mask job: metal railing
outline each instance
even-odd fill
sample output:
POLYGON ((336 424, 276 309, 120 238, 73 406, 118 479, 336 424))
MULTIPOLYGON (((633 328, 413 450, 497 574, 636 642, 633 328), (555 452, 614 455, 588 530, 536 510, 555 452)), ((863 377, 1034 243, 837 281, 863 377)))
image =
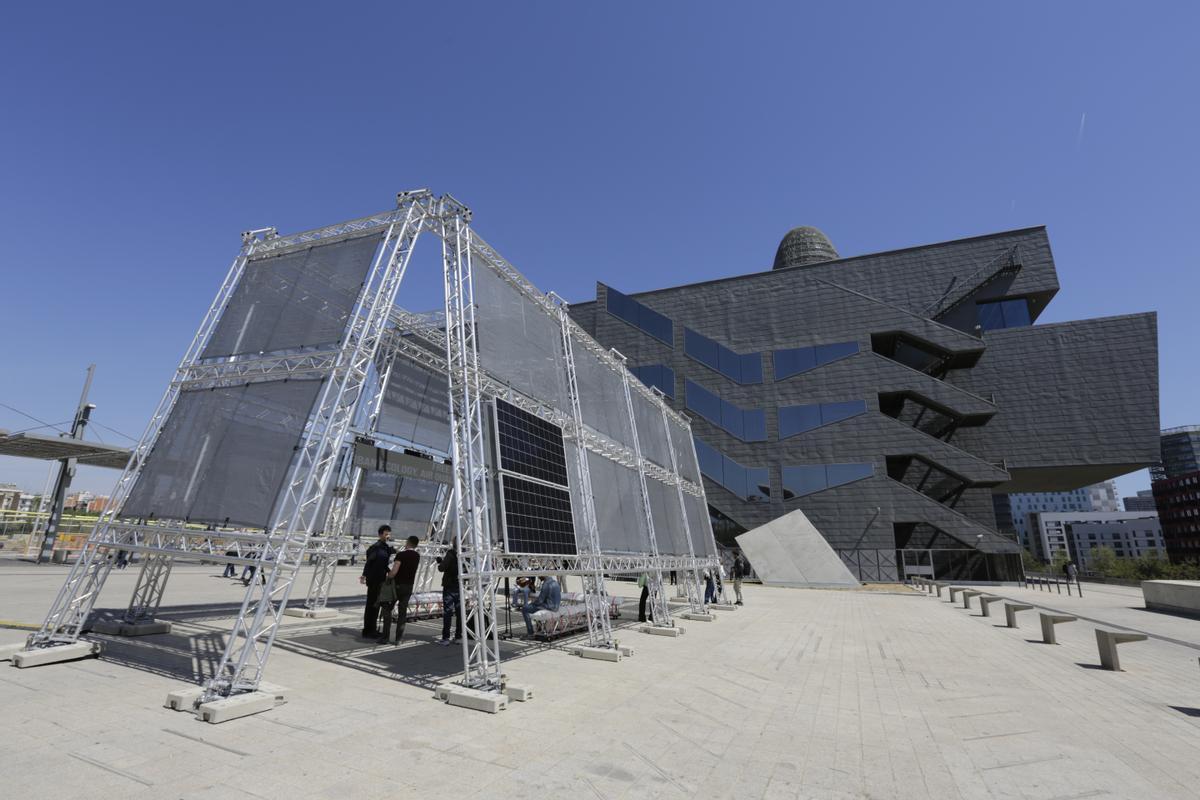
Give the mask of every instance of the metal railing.
POLYGON ((1077 590, 1078 596, 1082 597, 1082 587, 1078 577, 1072 579, 1065 575, 1048 573, 1032 573, 1026 572, 1024 580, 1025 588, 1033 588, 1050 592, 1055 591, 1060 595, 1065 585, 1068 596, 1072 595, 1072 585, 1077 590))

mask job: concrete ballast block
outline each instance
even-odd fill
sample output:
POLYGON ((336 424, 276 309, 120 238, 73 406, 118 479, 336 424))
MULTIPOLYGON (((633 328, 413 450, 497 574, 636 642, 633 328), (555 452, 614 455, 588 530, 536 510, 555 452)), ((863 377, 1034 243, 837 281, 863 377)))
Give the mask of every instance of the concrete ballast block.
POLYGON ((695 621, 712 622, 715 618, 713 614, 702 612, 692 612, 683 612, 680 616, 685 619, 695 621))
POLYGON ((195 702, 203 694, 204 690, 202 687, 189 685, 172 691, 168 693, 164 705, 166 708, 178 711, 188 711, 190 712, 195 710, 195 702))
POLYGON ((13 666, 20 668, 25 668, 80 659, 99 655, 102 650, 101 642, 81 641, 73 643, 57 645, 14 653, 12 657, 13 666))
POLYGON ((490 713, 497 713, 507 708, 508 698, 503 694, 472 689, 456 685, 449 688, 445 693, 445 700, 449 705, 483 711, 490 713))
POLYGON ((644 625, 637 628, 640 632, 646 634, 676 638, 684 633, 684 629, 677 627, 672 627, 648 625, 644 625))
POLYGON ((202 704, 196 710, 197 717, 203 721, 216 724, 266 711, 272 709, 277 705, 275 695, 267 692, 255 691, 230 696, 202 704))
POLYGON ((505 685, 505 693, 509 700, 516 702, 527 702, 533 698, 533 687, 522 684, 514 684, 510 683, 505 685))
POLYGON ((582 658, 612 662, 620 662, 622 655, 620 650, 615 648, 580 646, 573 651, 582 658))

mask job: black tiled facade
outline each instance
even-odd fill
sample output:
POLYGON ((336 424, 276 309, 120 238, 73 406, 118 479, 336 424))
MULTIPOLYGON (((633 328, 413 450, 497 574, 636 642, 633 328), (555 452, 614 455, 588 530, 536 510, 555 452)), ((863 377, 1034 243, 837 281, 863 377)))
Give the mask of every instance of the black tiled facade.
POLYGON ((1019 546, 997 530, 992 494, 1014 491, 1061 491, 1119 475, 1158 460, 1157 322, 1154 313, 1032 326, 1059 288, 1045 228, 1033 228, 920 247, 815 263, 627 296, 598 282, 596 301, 573 306, 571 315, 599 341, 624 353, 635 373, 674 377, 673 406, 691 417, 718 532, 753 528, 799 507, 863 580, 894 580, 904 572, 947 578, 1012 579, 1020 572, 1019 546), (643 318, 654 321, 652 332, 637 324, 643 318))

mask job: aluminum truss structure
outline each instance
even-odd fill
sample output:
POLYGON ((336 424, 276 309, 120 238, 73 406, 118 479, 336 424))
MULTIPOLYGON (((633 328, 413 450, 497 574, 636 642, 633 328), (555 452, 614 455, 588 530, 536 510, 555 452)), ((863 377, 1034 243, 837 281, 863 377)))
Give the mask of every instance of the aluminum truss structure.
MULTIPOLYGON (((401 193, 392 211, 286 237, 270 227, 243 233, 242 246, 124 471, 107 511, 101 516, 39 630, 28 638, 27 649, 74 643, 83 632, 118 551, 145 555, 124 622, 147 621, 158 611, 174 562, 188 558, 259 567, 259 579, 250 582, 216 673, 207 683, 197 703, 257 690, 298 573, 307 557, 316 565, 305 605, 314 611, 326 605, 338 559, 354 554, 358 542, 346 535, 364 472, 353 464, 349 452, 356 436, 374 434, 392 368, 402 359, 447 376, 453 486, 438 495, 432 520, 434 535, 419 548, 425 557, 455 545, 460 559, 460 611, 465 621, 463 684, 477 690, 502 691, 496 597, 501 578, 525 575, 581 575, 584 584, 590 645, 613 647, 605 574, 649 574, 654 625, 673 625, 661 579, 664 571, 682 571, 693 610, 701 608, 699 570, 719 568, 716 555, 696 554, 684 497, 703 498, 703 486, 682 476, 670 426, 689 431, 688 421, 664 403, 662 396, 631 377, 619 353, 605 350, 570 320, 565 302, 541 293, 470 228, 471 211, 453 198, 422 190, 401 193), (267 527, 255 530, 225 526, 202 528, 176 520, 132 519, 121 514, 183 391, 242 386, 291 378, 323 379, 267 527), (378 234, 381 240, 338 346, 208 358, 202 356, 251 259, 378 234), (576 555, 506 553, 493 514, 494 471, 489 464, 486 405, 498 398, 562 429, 565 440, 575 442, 573 464, 582 534, 576 555), (474 277, 476 269, 488 269, 557 322, 568 409, 523 391, 483 367, 480 356, 474 277), (610 553, 602 548, 588 457, 590 452, 637 472, 639 510, 649 535, 648 553, 610 553), (619 380, 633 437, 623 443, 586 422, 575 363, 580 345, 619 380), (430 320, 395 307, 397 293, 420 233, 431 233, 442 242, 444 321, 430 320), (648 479, 668 485, 677 499, 687 553, 663 553, 655 533, 648 479), (634 416, 635 393, 660 410, 671 469, 644 458, 634 416)), ((424 589, 435 580, 431 558, 423 558, 418 580, 424 589)))

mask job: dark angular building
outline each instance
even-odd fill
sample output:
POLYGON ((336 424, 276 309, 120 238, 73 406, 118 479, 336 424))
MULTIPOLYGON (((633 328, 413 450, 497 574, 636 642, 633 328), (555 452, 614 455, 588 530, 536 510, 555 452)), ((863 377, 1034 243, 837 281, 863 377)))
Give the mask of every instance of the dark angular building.
POLYGON ((1153 313, 1040 325, 1035 323, 1060 288, 1045 228, 1038 227, 862 256, 841 258, 827 238, 815 228, 794 228, 780 243, 772 270, 631 295, 598 282, 596 300, 571 307, 571 313, 597 340, 624 353, 632 371, 690 416, 717 538, 731 544, 733 536, 800 508, 854 575, 863 580, 894 580, 910 573, 949 579, 1008 580, 1020 575, 1020 548, 1011 535, 998 530, 992 495, 1013 492, 1067 491, 1135 470, 1158 460, 1158 395, 1156 317, 1153 313))
POLYGON ((1167 554, 1172 563, 1200 562, 1200 426, 1193 425, 1162 430, 1160 440, 1161 460, 1151 468, 1152 490, 1154 501, 1160 517, 1167 554))

